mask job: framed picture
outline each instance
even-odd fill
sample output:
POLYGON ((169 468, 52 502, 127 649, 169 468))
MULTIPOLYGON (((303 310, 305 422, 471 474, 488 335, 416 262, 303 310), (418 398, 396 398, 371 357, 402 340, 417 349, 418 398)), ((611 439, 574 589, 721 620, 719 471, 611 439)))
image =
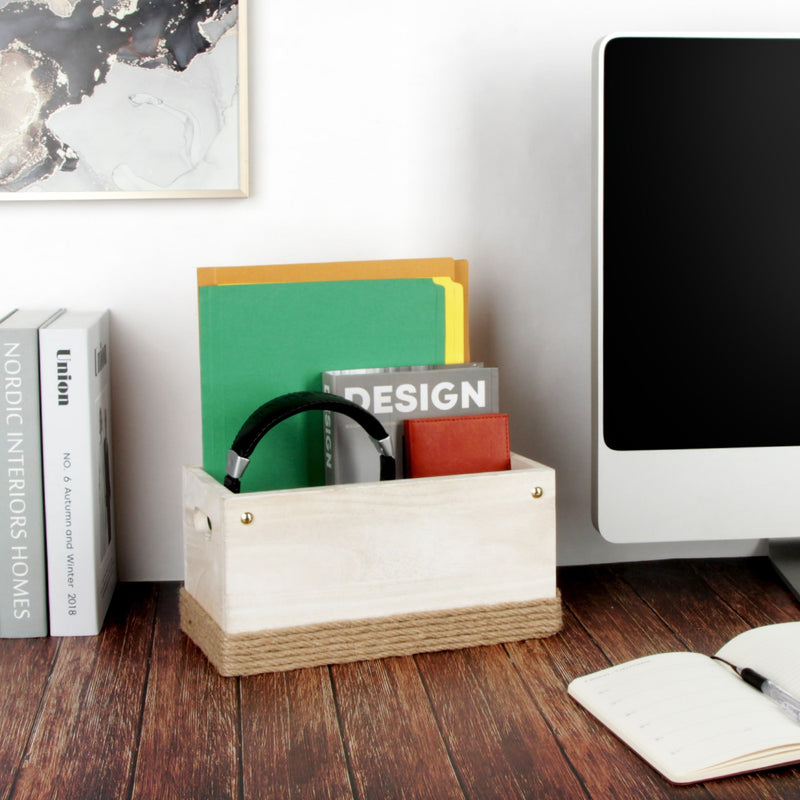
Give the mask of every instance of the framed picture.
POLYGON ((0 200, 28 200, 196 197, 247 197, 248 187, 246 0, 0 0, 0 200))

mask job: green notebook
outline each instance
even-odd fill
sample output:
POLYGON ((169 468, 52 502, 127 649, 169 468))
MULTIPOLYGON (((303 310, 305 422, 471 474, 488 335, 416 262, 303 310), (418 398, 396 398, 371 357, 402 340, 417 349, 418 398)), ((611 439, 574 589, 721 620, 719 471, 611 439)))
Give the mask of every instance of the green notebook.
MULTIPOLYGON (((199 286, 199 310, 203 446, 203 468, 220 483, 224 479, 226 454, 243 422, 261 404, 283 393, 321 389, 321 374, 324 370, 445 363, 447 308, 445 289, 431 278, 387 279, 199 286)), ((310 412, 287 420, 268 433, 256 449, 242 481, 242 492, 324 484, 324 445, 321 412, 310 412)))

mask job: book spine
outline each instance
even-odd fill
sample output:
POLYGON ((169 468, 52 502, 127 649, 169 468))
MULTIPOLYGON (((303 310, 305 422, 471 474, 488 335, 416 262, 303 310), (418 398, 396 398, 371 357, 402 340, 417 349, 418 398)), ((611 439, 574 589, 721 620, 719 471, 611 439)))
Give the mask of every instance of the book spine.
MULTIPOLYGON (((334 462, 336 449, 335 434, 333 420, 334 414, 327 410, 323 412, 323 443, 324 473, 326 486, 336 483, 334 466, 334 462)), ((322 391, 326 393, 332 393, 333 389, 331 376, 327 373, 323 373, 322 380, 322 391)))
POLYGON ((110 474, 107 470, 108 412, 108 381, 98 379, 98 359, 102 362, 108 336, 98 335, 97 329, 45 329, 40 334, 40 353, 44 480, 50 624, 51 636, 93 635, 99 632, 116 580, 116 567, 113 554, 113 527, 110 506, 110 474))
POLYGON ((3 473, 0 479, 0 530, 2 534, 2 577, 0 581, 0 638, 47 636, 48 626, 40 422, 38 337, 36 328, 0 331, 0 351, 3 373, 3 413, 0 419, 3 459, 3 473))

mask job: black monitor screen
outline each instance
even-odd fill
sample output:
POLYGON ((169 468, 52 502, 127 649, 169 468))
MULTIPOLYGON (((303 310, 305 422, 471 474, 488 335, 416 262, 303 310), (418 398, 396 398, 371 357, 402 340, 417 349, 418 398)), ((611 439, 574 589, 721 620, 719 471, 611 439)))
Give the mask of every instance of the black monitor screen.
POLYGON ((800 40, 669 37, 622 37, 608 41, 604 56, 603 112, 601 117, 603 345, 603 420, 606 445, 620 450, 800 445, 800 40))

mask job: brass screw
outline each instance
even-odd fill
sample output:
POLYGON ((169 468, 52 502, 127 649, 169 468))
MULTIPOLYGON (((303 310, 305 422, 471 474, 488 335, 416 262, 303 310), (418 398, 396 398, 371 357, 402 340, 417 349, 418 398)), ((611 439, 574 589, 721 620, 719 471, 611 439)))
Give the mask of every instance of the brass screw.
POLYGON ((241 524, 247 525, 251 524, 254 518, 252 512, 243 512, 240 517, 241 524))
POLYGON ((538 486, 533 488, 531 492, 531 496, 536 499, 541 498, 545 492, 542 488, 538 486))

